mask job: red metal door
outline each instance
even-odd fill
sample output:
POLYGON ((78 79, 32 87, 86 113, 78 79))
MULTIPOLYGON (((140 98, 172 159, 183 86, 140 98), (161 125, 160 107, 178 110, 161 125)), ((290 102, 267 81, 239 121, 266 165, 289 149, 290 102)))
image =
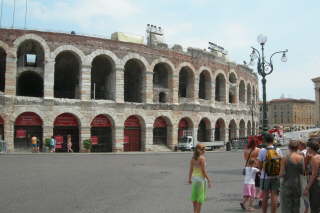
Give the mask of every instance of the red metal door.
POLYGON ((140 127, 140 123, 137 117, 133 116, 131 116, 125 121, 124 138, 124 151, 141 151, 141 141, 140 143, 141 138, 140 134, 141 130, 140 127))

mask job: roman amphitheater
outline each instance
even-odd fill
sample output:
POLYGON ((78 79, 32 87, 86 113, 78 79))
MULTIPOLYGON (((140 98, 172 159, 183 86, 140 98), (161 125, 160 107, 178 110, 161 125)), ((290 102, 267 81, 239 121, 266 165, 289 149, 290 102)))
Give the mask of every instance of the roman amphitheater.
POLYGON ((258 78, 248 66, 232 63, 224 55, 195 48, 182 49, 180 45, 175 45, 171 48, 164 44, 153 46, 73 34, 11 29, 0 29, 0 135, 7 142, 9 152, 30 150, 30 139, 33 135, 37 136, 41 144, 53 135, 62 148, 68 134, 72 135, 73 149, 77 152, 83 151, 83 141, 90 138, 93 144, 92 151, 101 152, 146 151, 172 150, 183 135, 189 134, 199 141, 227 141, 233 138, 255 134, 258 126, 258 107, 254 107, 258 99, 258 78))

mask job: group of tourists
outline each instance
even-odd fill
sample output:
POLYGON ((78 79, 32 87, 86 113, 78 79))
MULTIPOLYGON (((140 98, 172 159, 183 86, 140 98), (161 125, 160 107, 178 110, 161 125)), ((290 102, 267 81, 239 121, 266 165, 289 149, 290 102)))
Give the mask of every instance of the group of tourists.
MULTIPOLYGON (((32 148, 32 152, 39 152, 40 148, 40 145, 39 140, 36 136, 32 136, 31 139, 32 148)), ((50 139, 49 144, 49 148, 50 152, 56 152, 56 145, 57 145, 54 137, 53 135, 50 139)), ((67 135, 67 152, 73 152, 72 145, 72 140, 71 135, 67 135)))
MULTIPOLYGON (((268 202, 271 198, 271 212, 276 213, 279 206, 282 213, 300 213, 300 201, 302 197, 304 205, 304 213, 320 213, 320 202, 319 198, 320 192, 320 166, 319 141, 312 140, 307 143, 300 141, 290 141, 288 147, 288 152, 285 156, 280 149, 274 146, 274 138, 272 134, 264 134, 265 148, 258 148, 258 144, 253 140, 249 141, 244 151, 244 155, 245 165, 242 172, 244 176, 243 194, 243 198, 240 205, 243 210, 250 211, 255 211, 254 202, 262 209, 262 213, 266 213, 268 208, 268 202)), ((200 213, 202 205, 206 198, 206 190, 212 186, 212 182, 206 171, 205 146, 201 144, 196 145, 193 156, 190 162, 190 167, 188 179, 189 184, 192 184, 192 188, 191 199, 193 203, 194 213, 200 213)))

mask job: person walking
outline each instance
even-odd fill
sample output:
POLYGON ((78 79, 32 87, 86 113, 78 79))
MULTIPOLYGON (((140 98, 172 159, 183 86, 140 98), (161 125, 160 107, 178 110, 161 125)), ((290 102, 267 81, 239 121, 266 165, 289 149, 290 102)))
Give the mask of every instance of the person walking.
POLYGON ((262 192, 262 212, 267 213, 268 205, 268 200, 270 196, 272 205, 271 212, 276 213, 278 204, 278 195, 280 187, 280 181, 279 177, 281 164, 282 153, 281 150, 273 145, 274 141, 274 136, 267 132, 264 136, 264 140, 266 144, 266 147, 260 150, 258 158, 259 168, 261 170, 261 179, 260 183, 262 192))
POLYGON ((72 145, 72 140, 71 135, 67 135, 67 152, 73 152, 72 145))
MULTIPOLYGON (((246 162, 250 159, 249 158, 254 160, 257 161, 260 150, 261 149, 257 147, 257 142, 256 142, 254 137, 249 137, 248 139, 248 143, 245 147, 243 154, 243 157, 246 162)), ((256 174, 255 179, 255 186, 256 190, 255 199, 257 199, 259 204, 260 204, 259 206, 261 206, 261 197, 260 182, 260 176, 261 174, 259 170, 256 174)))
MULTIPOLYGON (((303 176, 301 178, 302 185, 302 189, 304 189, 307 184, 309 180, 310 175, 308 174, 312 172, 310 170, 310 172, 308 171, 308 167, 311 157, 308 153, 307 155, 307 146, 306 142, 302 141, 300 141, 298 150, 299 149, 298 153, 302 156, 303 156, 304 160, 304 166, 305 168, 303 176)), ((308 195, 302 195, 303 200, 304 204, 304 213, 308 213, 310 208, 309 197, 308 195)))
POLYGON ((211 188, 211 181, 207 173, 206 168, 205 147, 203 144, 197 144, 195 148, 193 156, 190 162, 190 166, 188 179, 188 183, 193 185, 192 186, 191 200, 193 203, 193 207, 194 213, 200 213, 202 205, 206 198, 207 183, 209 188, 211 188))
POLYGON ((55 152, 56 141, 55 140, 53 135, 50 140, 50 152, 55 152))
POLYGON ((304 157, 298 153, 299 141, 290 141, 288 146, 289 152, 288 156, 284 158, 281 162, 281 166, 280 177, 283 178, 280 188, 281 210, 282 213, 300 213, 300 198, 302 194, 301 176, 304 172, 304 157))
POLYGON ((311 169, 311 175, 308 183, 304 190, 304 195, 308 195, 309 193, 310 207, 311 213, 319 213, 320 211, 320 204, 319 200, 320 190, 320 154, 318 154, 319 146, 318 142, 316 142, 312 141, 307 144, 308 150, 308 154, 310 154, 311 158, 311 163, 310 161, 311 169))
POLYGON ((254 166, 256 162, 254 159, 249 159, 248 162, 247 166, 245 168, 244 186, 243 189, 243 199, 241 203, 240 204, 241 208, 244 210, 252 211, 255 210, 252 205, 256 195, 255 181, 256 173, 259 172, 259 169, 255 168, 254 166), (246 204, 249 200, 249 204, 247 207, 246 204))
POLYGON ((32 152, 37 152, 38 150, 38 145, 37 138, 34 134, 31 138, 32 150, 32 152))

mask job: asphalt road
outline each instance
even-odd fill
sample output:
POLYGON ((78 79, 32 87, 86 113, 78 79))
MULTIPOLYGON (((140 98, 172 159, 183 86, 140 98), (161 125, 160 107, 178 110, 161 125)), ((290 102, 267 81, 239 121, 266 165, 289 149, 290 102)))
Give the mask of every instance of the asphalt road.
MULTIPOLYGON (((187 183, 188 167, 192 153, 152 153, 130 154, 68 154, 48 153, 50 154, 10 155, 0 155, 0 193, 0 213, 105 213, 180 213, 192 212, 192 204, 189 199, 191 188, 187 183)), ((208 190, 208 198, 203 207, 203 212, 242 212, 239 206, 241 196, 243 177, 240 170, 243 164, 241 152, 207 152, 207 164, 209 175, 213 178, 214 186, 208 190)))

